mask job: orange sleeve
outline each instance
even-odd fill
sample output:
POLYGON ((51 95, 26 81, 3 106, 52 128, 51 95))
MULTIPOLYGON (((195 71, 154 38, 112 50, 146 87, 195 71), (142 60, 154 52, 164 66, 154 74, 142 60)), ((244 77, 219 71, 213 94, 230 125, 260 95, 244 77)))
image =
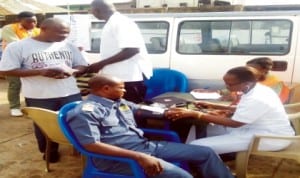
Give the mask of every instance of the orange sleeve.
POLYGON ((289 98, 290 91, 289 87, 282 82, 282 88, 280 93, 279 96, 282 102, 283 103, 287 103, 289 98))

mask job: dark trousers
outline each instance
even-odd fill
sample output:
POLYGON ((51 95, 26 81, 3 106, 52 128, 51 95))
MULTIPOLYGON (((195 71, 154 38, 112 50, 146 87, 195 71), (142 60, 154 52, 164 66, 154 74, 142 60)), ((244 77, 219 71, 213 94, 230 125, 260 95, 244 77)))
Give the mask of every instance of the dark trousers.
MULTIPOLYGON (((26 98, 25 96, 25 100, 26 106, 31 107, 36 107, 43 108, 55 111, 58 111, 62 106, 66 104, 74 101, 78 101, 82 100, 81 96, 80 94, 76 94, 70 96, 57 98, 45 99, 40 99, 26 98)), ((40 152, 44 153, 46 148, 46 139, 42 132, 35 123, 34 125, 34 131, 37 141, 40 152)), ((51 152, 57 152, 58 150, 59 145, 56 143, 52 142, 51 145, 51 152)))
POLYGON ((196 138, 202 138, 206 136, 206 128, 208 123, 203 121, 198 120, 193 118, 185 118, 170 122, 170 129, 176 132, 179 136, 182 142, 185 143, 191 126, 195 125, 196 129, 196 138))
POLYGON ((144 96, 145 98, 147 88, 144 83, 144 81, 138 81, 134 82, 125 82, 125 87, 126 91, 124 96, 123 98, 129 101, 131 101, 135 103, 140 103, 144 101, 144 96))
MULTIPOLYGON (((123 98, 129 101, 136 103, 142 103, 146 94, 147 87, 145 86, 144 81, 139 81, 135 82, 125 82, 125 87, 126 91, 123 98)), ((145 119, 136 118, 136 122, 139 128, 140 127, 146 127, 147 123, 147 120, 145 119)))

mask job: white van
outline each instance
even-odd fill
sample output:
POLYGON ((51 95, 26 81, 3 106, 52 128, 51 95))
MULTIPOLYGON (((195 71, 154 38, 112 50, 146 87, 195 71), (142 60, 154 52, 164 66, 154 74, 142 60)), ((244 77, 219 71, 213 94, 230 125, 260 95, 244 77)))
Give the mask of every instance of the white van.
MULTIPOLYGON (((257 12, 251 11, 240 11, 238 12, 219 12, 197 13, 171 13, 149 14, 129 14, 136 22, 140 28, 145 40, 148 51, 155 67, 171 68, 183 72, 189 79, 190 89, 202 87, 207 88, 223 88, 222 78, 225 72, 232 67, 244 65, 249 60, 258 57, 268 56, 274 61, 274 69, 273 73, 289 84, 300 83, 300 40, 299 35, 300 15, 300 11, 261 11, 257 12)), ((90 33, 91 37, 91 52, 99 53, 100 38, 101 30, 104 23, 96 20, 92 20, 90 33)))

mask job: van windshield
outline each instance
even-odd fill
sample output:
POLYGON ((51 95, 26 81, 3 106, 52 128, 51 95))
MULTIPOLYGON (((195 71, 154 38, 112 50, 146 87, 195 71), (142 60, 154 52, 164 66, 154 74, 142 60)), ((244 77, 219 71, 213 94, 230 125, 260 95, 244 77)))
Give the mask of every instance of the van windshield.
MULTIPOLYGON (((136 22, 140 29, 145 42, 145 43, 148 53, 153 54, 157 54, 164 53, 167 49, 167 40, 169 28, 169 23, 165 21, 136 21, 136 22)), ((98 53, 100 52, 101 38, 101 34, 104 24, 104 22, 92 22, 91 29, 91 52, 98 53)))

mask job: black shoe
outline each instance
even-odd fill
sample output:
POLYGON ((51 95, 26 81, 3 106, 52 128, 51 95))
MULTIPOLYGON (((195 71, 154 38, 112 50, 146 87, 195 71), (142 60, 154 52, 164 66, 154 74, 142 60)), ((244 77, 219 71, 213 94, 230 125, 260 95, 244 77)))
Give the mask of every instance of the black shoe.
MULTIPOLYGON (((60 156, 59 152, 52 152, 51 151, 50 156, 49 162, 51 163, 55 163, 59 161, 60 157, 60 156)), ((45 153, 43 156, 43 160, 45 160, 45 153)))

